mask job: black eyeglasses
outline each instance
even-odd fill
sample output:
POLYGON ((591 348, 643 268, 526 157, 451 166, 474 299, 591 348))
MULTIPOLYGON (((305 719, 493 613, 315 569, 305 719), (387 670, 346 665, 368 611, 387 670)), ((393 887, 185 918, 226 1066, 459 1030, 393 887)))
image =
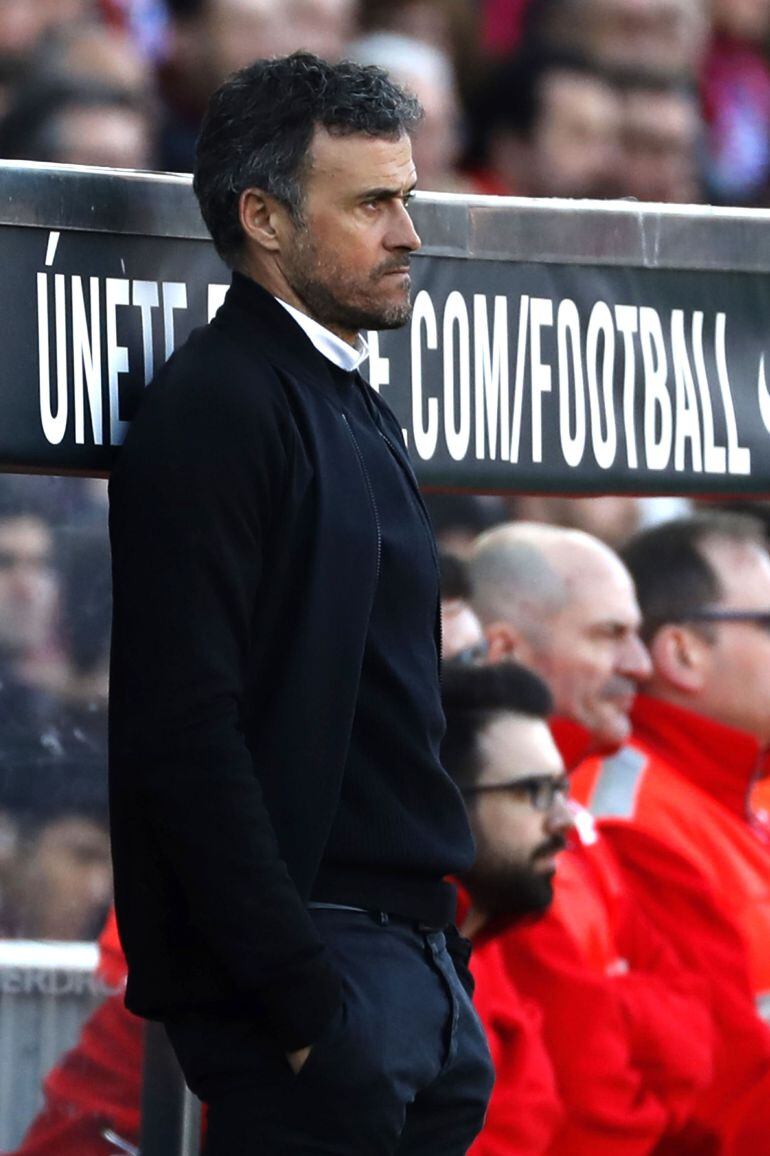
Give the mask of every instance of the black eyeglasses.
POLYGON ((704 607, 690 612, 682 616, 682 622, 743 622, 755 624, 765 631, 770 632, 770 610, 764 611, 756 610, 724 609, 717 607, 704 607))
POLYGON ((461 794, 468 796, 493 792, 505 792, 521 799, 526 799, 535 811, 542 813, 550 811, 558 800, 565 803, 569 794, 569 779, 565 776, 556 778, 550 775, 533 775, 500 783, 478 784, 464 788, 461 794))

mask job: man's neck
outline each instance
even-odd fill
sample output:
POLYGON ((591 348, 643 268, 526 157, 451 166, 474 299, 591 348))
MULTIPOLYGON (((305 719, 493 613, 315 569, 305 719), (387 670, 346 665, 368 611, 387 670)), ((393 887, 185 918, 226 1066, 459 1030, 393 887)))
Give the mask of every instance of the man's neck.
POLYGON ((290 285, 279 266, 265 268, 261 266, 257 268, 244 265, 237 271, 254 281, 274 297, 311 320, 316 324, 322 326, 336 337, 356 349, 359 341, 359 335, 357 331, 348 330, 321 320, 313 314, 305 302, 290 285))

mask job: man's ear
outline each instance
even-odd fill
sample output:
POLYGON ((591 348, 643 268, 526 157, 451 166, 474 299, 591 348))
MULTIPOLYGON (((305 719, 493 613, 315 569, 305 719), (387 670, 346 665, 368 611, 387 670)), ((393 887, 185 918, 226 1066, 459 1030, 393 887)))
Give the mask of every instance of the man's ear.
POLYGON ((261 248, 270 252, 279 252, 288 216, 286 208, 275 198, 257 188, 249 188, 242 192, 239 199, 239 217, 241 228, 246 237, 261 248))
POLYGON ((665 683, 685 694, 696 694, 701 691, 713 660, 711 643, 699 632, 688 625, 668 624, 659 629, 648 646, 653 664, 655 680, 665 683))
POLYGON ((505 620, 500 620, 491 623, 483 629, 488 645, 488 654, 487 661, 491 663, 514 660, 528 665, 532 657, 533 651, 531 644, 515 626, 505 620))

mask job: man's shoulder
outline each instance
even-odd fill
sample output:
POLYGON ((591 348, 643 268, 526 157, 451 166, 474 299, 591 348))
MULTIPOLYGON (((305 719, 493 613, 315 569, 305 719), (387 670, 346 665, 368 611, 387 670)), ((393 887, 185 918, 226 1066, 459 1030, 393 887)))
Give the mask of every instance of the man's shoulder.
MULTIPOLYGON (((660 752, 649 747, 635 734, 617 751, 583 760, 573 776, 573 786, 576 797, 597 820, 637 821, 648 807, 666 806, 676 808, 680 800, 680 777, 674 764, 665 758, 660 752), (672 779, 678 789, 672 791, 672 779)), ((681 783, 682 790, 687 794, 687 783, 681 783)))
POLYGON ((279 481, 290 462, 299 460, 297 426, 279 374, 266 358, 250 356, 211 324, 193 331, 187 340, 175 351, 146 388, 113 466, 110 491, 113 500, 124 491, 130 496, 137 485, 167 484, 171 473, 188 482, 196 477, 247 478, 265 475, 279 481))
POLYGON ((290 404, 278 370, 267 357, 241 347, 212 323, 194 331, 160 369, 146 388, 134 415, 126 444, 139 441, 152 442, 159 438, 167 441, 199 436, 214 444, 224 438, 229 446, 277 436, 290 438, 293 428, 290 404))
POLYGON ((229 331, 213 322, 192 331, 188 338, 171 356, 156 375, 148 388, 148 395, 164 393, 170 399, 178 394, 188 398, 201 395, 206 399, 234 400, 241 397, 246 404, 257 405, 286 401, 279 370, 268 349, 236 340, 229 331))

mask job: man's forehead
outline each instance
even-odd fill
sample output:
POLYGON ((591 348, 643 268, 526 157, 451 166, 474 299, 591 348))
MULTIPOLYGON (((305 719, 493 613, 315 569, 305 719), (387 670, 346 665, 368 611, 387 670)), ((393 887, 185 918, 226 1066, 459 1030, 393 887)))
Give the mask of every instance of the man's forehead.
POLYGON ((702 542, 700 549, 713 569, 723 593, 728 599, 733 594, 738 602, 745 601, 745 596, 748 592, 747 587, 750 583, 753 592, 766 594, 770 602, 770 555, 759 543, 752 541, 729 541, 717 538, 702 542))
POLYGON ((562 623, 570 622, 582 629, 588 630, 614 626, 638 629, 641 623, 641 616, 632 583, 620 574, 617 581, 598 582, 594 585, 577 584, 571 589, 561 617, 562 623))
POLYGON ((545 720, 505 711, 499 713, 486 725, 479 736, 479 748, 481 755, 481 778, 483 782, 506 781, 535 774, 552 773, 557 776, 563 772, 563 764, 545 720))
POLYGON ((329 183, 360 186, 362 190, 370 188, 391 188, 399 190, 411 187, 416 179, 410 136, 405 133, 397 137, 374 137, 360 133, 337 135, 320 126, 315 129, 309 152, 309 178, 314 183, 329 183))

